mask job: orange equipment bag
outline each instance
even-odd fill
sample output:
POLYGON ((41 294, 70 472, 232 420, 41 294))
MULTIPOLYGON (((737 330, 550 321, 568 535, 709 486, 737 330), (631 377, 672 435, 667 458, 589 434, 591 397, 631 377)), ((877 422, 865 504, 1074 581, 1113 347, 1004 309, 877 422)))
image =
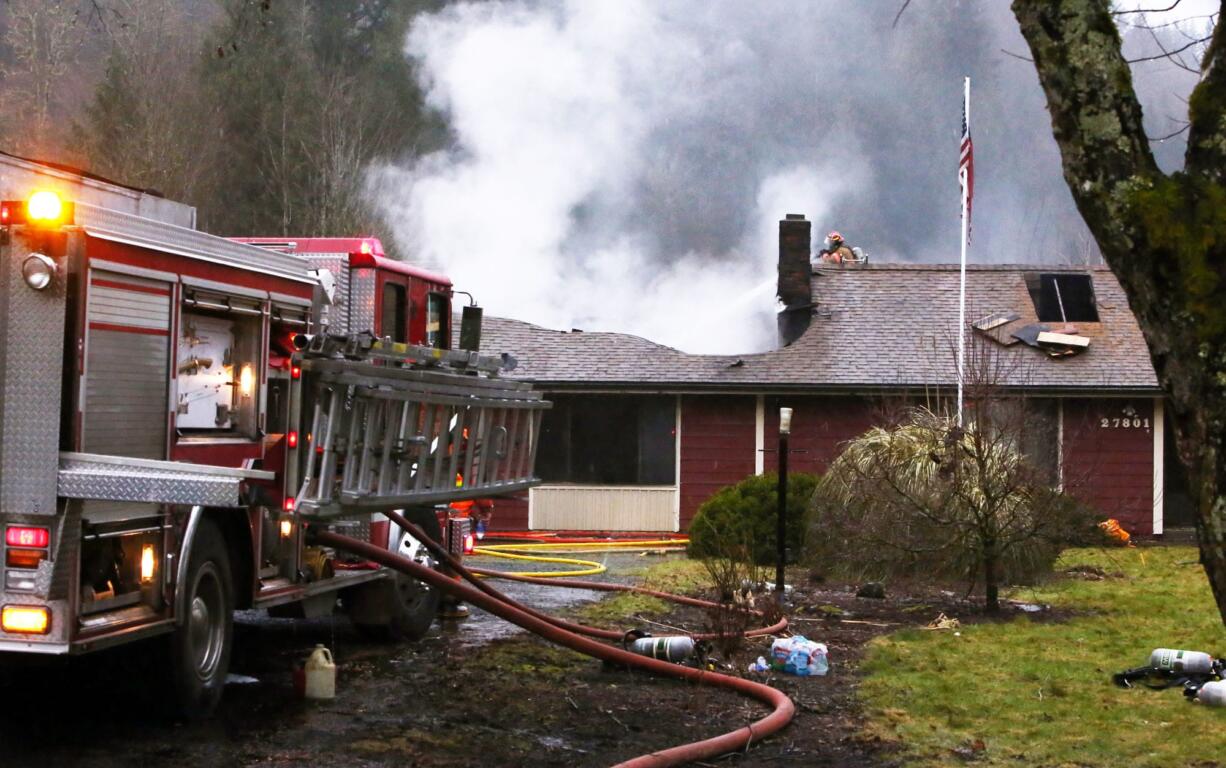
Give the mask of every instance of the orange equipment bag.
POLYGON ((1122 528, 1118 520, 1113 519, 1109 519, 1098 524, 1098 526, 1109 540, 1120 546, 1131 546, 1130 535, 1127 531, 1122 528))

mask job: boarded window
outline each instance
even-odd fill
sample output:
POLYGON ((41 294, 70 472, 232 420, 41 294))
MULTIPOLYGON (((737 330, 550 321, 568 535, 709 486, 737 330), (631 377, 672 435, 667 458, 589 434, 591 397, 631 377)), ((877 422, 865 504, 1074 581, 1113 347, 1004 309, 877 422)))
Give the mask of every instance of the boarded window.
POLYGON ((567 482, 604 485, 672 485, 675 481, 675 398, 662 396, 579 395, 550 395, 554 405, 544 416, 537 466, 540 476, 547 482, 567 482))
POLYGON ((1096 300, 1091 276, 1087 274, 1069 273, 1044 273, 1027 275, 1026 281, 1039 322, 1099 322, 1096 306, 1096 300))

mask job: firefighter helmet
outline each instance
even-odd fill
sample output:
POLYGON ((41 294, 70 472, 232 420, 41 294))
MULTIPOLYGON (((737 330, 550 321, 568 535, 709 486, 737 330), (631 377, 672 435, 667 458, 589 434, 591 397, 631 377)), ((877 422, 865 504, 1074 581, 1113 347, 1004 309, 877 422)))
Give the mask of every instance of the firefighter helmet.
POLYGON ((832 231, 825 237, 824 245, 827 251, 833 251, 844 244, 844 237, 837 231, 832 231))

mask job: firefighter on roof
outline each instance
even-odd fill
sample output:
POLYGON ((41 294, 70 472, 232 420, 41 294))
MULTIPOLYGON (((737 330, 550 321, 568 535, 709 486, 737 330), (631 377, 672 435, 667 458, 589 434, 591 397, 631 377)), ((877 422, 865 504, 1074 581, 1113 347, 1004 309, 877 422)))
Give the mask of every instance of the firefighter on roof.
POLYGON ((854 263, 859 260, 850 247, 846 243, 842 235, 837 231, 832 231, 826 236, 823 249, 818 253, 819 261, 826 263, 854 263))

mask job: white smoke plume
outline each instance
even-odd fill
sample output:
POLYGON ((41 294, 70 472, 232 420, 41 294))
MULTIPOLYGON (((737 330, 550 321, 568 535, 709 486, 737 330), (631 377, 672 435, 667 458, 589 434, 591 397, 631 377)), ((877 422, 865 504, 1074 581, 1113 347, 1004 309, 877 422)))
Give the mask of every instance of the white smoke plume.
POLYGON ((407 42, 431 106, 446 114, 454 136, 451 148, 407 164, 376 168, 371 175, 401 251, 411 260, 440 268, 482 301, 488 312, 556 327, 630 332, 693 352, 748 352, 772 346, 777 223, 786 213, 803 213, 814 222, 814 244, 836 227, 879 261, 957 261, 959 228, 956 171, 963 74, 973 78, 976 191, 972 259, 985 262, 1073 261, 1093 251, 1063 180, 1034 66, 1002 52, 1028 53, 1005 2, 915 2, 895 29, 896 0, 849 3, 764 0, 748 3, 689 0, 497 0, 454 5, 416 21, 407 42))

